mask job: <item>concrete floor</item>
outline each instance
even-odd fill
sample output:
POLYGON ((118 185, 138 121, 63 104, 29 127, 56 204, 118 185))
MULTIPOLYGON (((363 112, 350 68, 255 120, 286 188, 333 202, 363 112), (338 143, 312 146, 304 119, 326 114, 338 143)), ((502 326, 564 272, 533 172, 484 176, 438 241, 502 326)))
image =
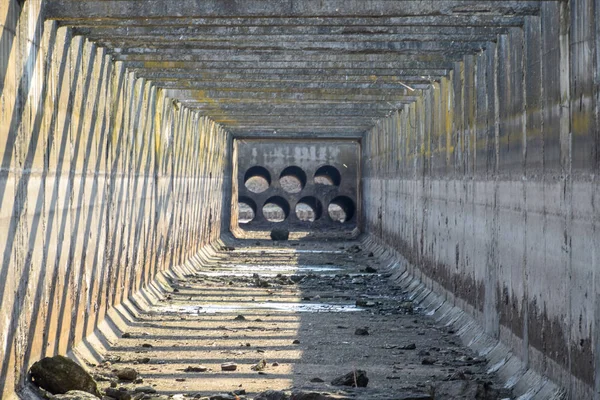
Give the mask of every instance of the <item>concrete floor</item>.
POLYGON ((235 399, 234 391, 243 394, 238 398, 255 398, 258 393, 268 390, 299 391, 328 393, 329 397, 312 398, 399 399, 497 399, 510 397, 510 392, 499 390, 498 377, 487 373, 486 361, 462 346, 451 327, 441 326, 423 312, 402 287, 393 285, 381 261, 357 242, 330 243, 254 241, 237 241, 234 246, 220 253, 199 272, 171 282, 172 290, 163 300, 139 316, 119 341, 104 356, 105 362, 92 368, 103 390, 111 385, 125 388, 136 398, 190 398, 235 399), (334 378, 356 370, 365 370, 369 379, 367 388, 338 387, 329 384, 334 378), (127 367, 133 368, 140 374, 137 383, 116 380, 115 372, 127 367), (134 395, 135 388, 151 386, 157 393, 134 395), (237 363, 236 371, 221 371, 221 363, 237 363), (267 363, 263 371, 255 371, 252 367, 264 359, 267 363), (206 372, 186 372, 190 368, 206 367, 206 372), (358 328, 368 328, 368 335, 356 335, 358 328))

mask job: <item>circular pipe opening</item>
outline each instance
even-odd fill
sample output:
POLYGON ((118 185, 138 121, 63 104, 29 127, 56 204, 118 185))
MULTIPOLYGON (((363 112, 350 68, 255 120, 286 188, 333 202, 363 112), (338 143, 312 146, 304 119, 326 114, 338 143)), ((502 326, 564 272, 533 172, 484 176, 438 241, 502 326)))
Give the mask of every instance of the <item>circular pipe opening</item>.
POLYGON ((255 166, 248 169, 245 174, 244 179, 244 184, 246 188, 250 191, 254 193, 261 193, 267 190, 271 184, 271 178, 270 174, 266 168, 259 166, 255 166))
POLYGON ((328 207, 328 213, 330 217, 334 222, 338 222, 342 223, 350 221, 354 215, 355 211, 355 206, 353 200, 346 196, 338 196, 331 201, 328 207))
POLYGON ((313 222, 321 218, 322 214, 322 206, 319 200, 314 197, 304 197, 298 201, 295 208, 295 212, 297 217, 300 221, 313 222))
POLYGON ((284 169, 281 173, 279 178, 280 184, 283 190, 289 193, 298 193, 302 191, 306 184, 307 179, 306 174, 302 169, 296 166, 289 166, 284 169))
POLYGON ((256 204, 251 198, 241 196, 238 201, 238 224, 246 224, 250 222, 255 219, 257 208, 256 204))
POLYGON ((341 182, 341 175, 339 171, 334 166, 326 165, 321 167, 315 172, 314 179, 315 184, 325 185, 332 186, 339 186, 341 182))
POLYGON ((275 196, 268 199, 265 203, 263 207, 263 214, 266 220, 270 222, 276 222, 276 223, 285 221, 288 217, 290 212, 290 207, 287 201, 283 197, 275 196))

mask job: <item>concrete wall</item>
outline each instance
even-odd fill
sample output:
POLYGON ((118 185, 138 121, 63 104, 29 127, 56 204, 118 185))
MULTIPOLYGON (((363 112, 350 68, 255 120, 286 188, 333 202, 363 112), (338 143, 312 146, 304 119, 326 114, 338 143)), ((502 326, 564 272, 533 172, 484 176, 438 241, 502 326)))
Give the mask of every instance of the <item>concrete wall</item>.
POLYGON ((599 0, 576 0, 568 2, 543 2, 541 16, 527 16, 524 29, 514 28, 475 56, 468 56, 454 66, 449 78, 433 84, 422 99, 382 121, 366 135, 363 145, 363 205, 365 228, 382 242, 400 251, 413 263, 413 274, 423 279, 426 284, 474 316, 489 334, 500 339, 529 366, 557 381, 572 399, 600 399, 600 313, 600 185, 600 140, 598 131, 600 67, 599 0))
MULTIPOLYGON (((235 139, 236 180, 234 184, 234 191, 241 198, 250 198, 257 206, 257 215, 253 221, 240 225, 242 230, 251 231, 271 230, 277 228, 293 231, 311 231, 314 236, 320 231, 337 230, 353 231, 357 226, 356 220, 360 220, 359 186, 360 162, 360 143, 354 140, 315 140, 305 141, 299 140, 235 139), (291 210, 285 221, 276 223, 266 221, 261 208, 273 196, 284 198, 291 210), (351 219, 343 224, 333 221, 328 214, 328 206, 337 196, 345 196, 352 200, 355 210, 351 219), (248 170, 256 166, 264 167, 268 172, 272 182, 269 189, 260 193, 254 193, 245 187, 245 176, 248 170), (299 201, 308 197, 317 199, 323 208, 322 217, 313 222, 300 221, 295 214, 295 208, 299 201), (299 193, 288 193, 280 182, 280 175, 287 167, 299 167, 306 176, 305 185, 299 193), (329 185, 315 184, 314 175, 322 166, 331 166, 339 172, 341 179, 338 185, 329 185)), ((232 204, 232 213, 237 216, 237 204, 232 204)), ((244 236, 236 228, 232 223, 232 231, 237 232, 238 236, 244 236)))
POLYGON ((27 368, 42 356, 65 353, 95 329, 111 308, 119 304, 151 281, 158 272, 184 262, 221 234, 219 222, 224 201, 221 194, 229 192, 230 174, 228 160, 231 139, 215 123, 173 102, 150 82, 140 79, 109 58, 103 50, 51 22, 44 22, 40 14, 40 0, 26 0, 23 10, 15 0, 2 0, 0 4, 0 260, 0 398, 11 398, 24 381, 27 368))

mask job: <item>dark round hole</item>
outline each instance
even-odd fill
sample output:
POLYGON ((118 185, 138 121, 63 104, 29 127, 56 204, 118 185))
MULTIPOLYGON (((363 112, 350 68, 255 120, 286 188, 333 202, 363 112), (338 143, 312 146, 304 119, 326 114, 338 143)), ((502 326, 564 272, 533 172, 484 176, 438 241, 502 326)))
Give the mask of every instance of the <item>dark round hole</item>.
POLYGON ((299 220, 313 222, 321 218, 322 214, 322 206, 319 200, 313 197, 304 197, 297 202, 295 209, 295 213, 299 220))
POLYGON ((290 166, 285 168, 280 175, 280 184, 284 191, 291 193, 299 193, 305 187, 306 183, 306 173, 300 168, 296 166, 290 166))
POLYGON ((340 186, 341 181, 341 175, 339 171, 334 167, 329 165, 326 165, 321 167, 315 172, 314 179, 315 184, 340 186))
POLYGON ((261 193, 267 190, 271 184, 271 178, 270 174, 266 168, 259 166, 255 166, 248 169, 245 174, 244 179, 244 183, 246 188, 250 191, 254 193, 261 193))
POLYGON ((256 214, 256 203, 251 199, 247 197, 240 197, 238 201, 238 223, 243 224, 251 222, 255 218, 256 214))
POLYGON ((286 200, 279 196, 275 196, 268 199, 265 203, 263 207, 263 214, 265 218, 270 222, 282 222, 288 218, 290 211, 290 207, 286 200))
POLYGON ((340 196, 333 199, 330 203, 328 207, 328 213, 330 217, 333 221, 343 223, 351 220, 354 215, 355 211, 355 206, 353 201, 348 197, 344 196, 340 196))

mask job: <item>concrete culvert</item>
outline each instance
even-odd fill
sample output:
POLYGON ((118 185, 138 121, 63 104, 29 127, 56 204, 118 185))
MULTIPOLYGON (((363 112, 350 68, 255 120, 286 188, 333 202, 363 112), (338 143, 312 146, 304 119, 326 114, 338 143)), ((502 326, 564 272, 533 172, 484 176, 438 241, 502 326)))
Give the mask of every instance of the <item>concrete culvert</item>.
POLYGON ((306 184, 307 177, 305 172, 300 168, 296 166, 290 166, 285 168, 280 175, 280 184, 283 190, 289 193, 298 193, 302 191, 306 184))
POLYGON ((244 177, 244 184, 246 188, 250 191, 254 193, 262 193, 266 191, 270 187, 271 183, 271 178, 270 174, 266 168, 259 166, 255 166, 248 169, 244 177))
POLYGON ((341 175, 339 171, 334 167, 329 165, 321 166, 315 173, 314 178, 314 183, 316 184, 332 186, 339 186, 341 182, 341 175))
POLYGON ((355 213, 355 205, 352 199, 346 196, 338 196, 331 201, 328 207, 328 213, 330 217, 333 221, 342 223, 350 221, 353 217, 355 213))

